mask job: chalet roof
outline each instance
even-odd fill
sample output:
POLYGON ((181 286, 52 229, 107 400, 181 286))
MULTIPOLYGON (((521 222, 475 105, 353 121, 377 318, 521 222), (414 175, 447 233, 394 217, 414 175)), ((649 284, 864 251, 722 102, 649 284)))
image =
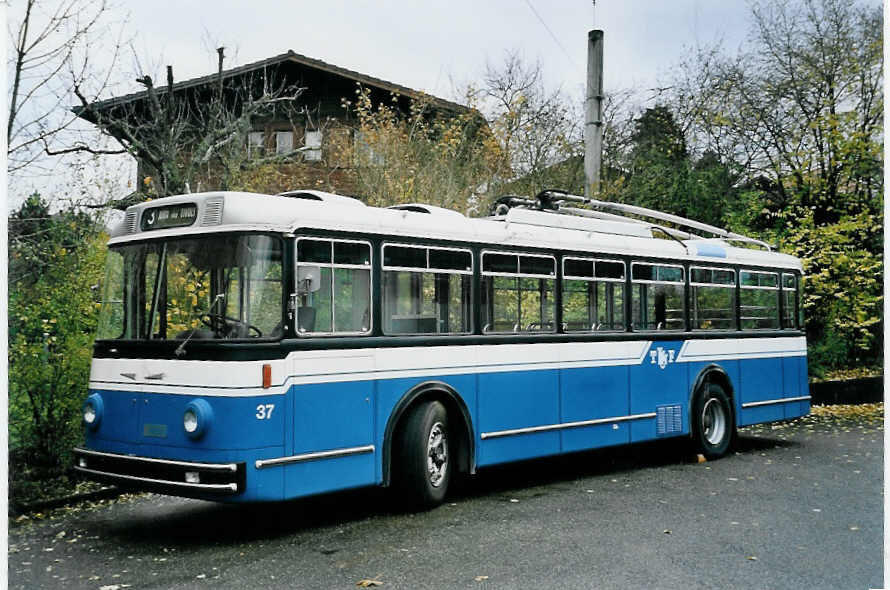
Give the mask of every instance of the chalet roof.
MULTIPOLYGON (((271 67, 275 67, 290 63, 320 71, 354 81, 363 85, 414 99, 423 97, 429 101, 434 109, 457 114, 468 112, 469 108, 463 105, 440 98, 394 83, 344 68, 288 50, 288 51, 279 55, 223 71, 223 79, 230 79, 271 67)), ((146 91, 142 91, 93 103, 92 109, 103 110, 144 99, 148 96, 146 91)), ((199 87, 219 81, 218 72, 208 75, 174 83, 173 91, 199 87)), ((166 86, 158 86, 155 91, 162 93, 166 91, 166 86)), ((75 111, 81 110, 75 107, 75 111)))

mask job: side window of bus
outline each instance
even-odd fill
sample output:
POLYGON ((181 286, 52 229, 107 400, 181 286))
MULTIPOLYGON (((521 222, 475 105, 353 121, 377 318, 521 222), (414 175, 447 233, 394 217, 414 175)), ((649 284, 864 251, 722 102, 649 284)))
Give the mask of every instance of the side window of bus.
POLYGON ((741 289, 740 296, 741 318, 742 329, 779 329, 779 295, 778 274, 774 273, 747 271, 742 270, 740 274, 740 283, 741 289))
POLYGON ((797 281, 795 275, 788 273, 782 273, 783 318, 782 323, 784 329, 795 329, 799 327, 796 321, 798 316, 795 312, 796 306, 797 281))
POLYGON ((661 265, 633 262, 632 267, 632 320, 634 330, 685 330, 684 311, 684 267, 676 265, 661 265))
POLYGON ((483 252, 482 257, 482 317, 483 333, 555 332, 555 257, 549 256, 495 252, 483 252))
POLYGON ((624 330, 625 263, 620 261, 573 258, 566 257, 563 261, 563 321, 563 328, 566 332, 587 331, 609 331, 624 330))
POLYGON ((693 267, 690 270, 690 282, 692 291, 691 302, 691 322, 693 330, 736 330, 735 312, 736 282, 734 270, 728 269, 693 267))
POLYGON ((469 333, 471 328, 472 254, 469 250, 442 248, 432 248, 399 244, 385 244, 382 249, 383 305, 383 332, 387 334, 443 334, 469 333))
POLYGON ((371 248, 369 243, 350 240, 331 240, 311 238, 300 238, 297 242, 297 332, 302 335, 364 334, 371 332, 371 248))

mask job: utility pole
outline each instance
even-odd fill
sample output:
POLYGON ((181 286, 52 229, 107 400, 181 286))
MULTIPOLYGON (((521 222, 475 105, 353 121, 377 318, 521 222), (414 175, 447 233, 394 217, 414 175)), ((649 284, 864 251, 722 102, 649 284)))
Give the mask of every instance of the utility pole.
POLYGON ((595 29, 588 32, 588 38, 587 89, 585 107, 585 158, 584 163, 586 180, 585 187, 585 196, 592 198, 599 192, 602 152, 602 112, 603 90, 603 42, 604 34, 602 30, 595 29))

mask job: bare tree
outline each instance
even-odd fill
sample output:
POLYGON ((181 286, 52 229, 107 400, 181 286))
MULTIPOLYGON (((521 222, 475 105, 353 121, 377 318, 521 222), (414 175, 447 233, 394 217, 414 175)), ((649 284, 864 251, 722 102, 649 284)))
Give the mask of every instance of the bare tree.
POLYGON ((543 82, 540 64, 528 65, 517 52, 509 52, 500 66, 488 64, 480 88, 473 93, 478 98, 495 135, 501 143, 505 169, 511 171, 511 177, 504 180, 513 184, 514 189, 532 192, 558 184, 584 183, 583 160, 577 158, 583 151, 583 116, 579 106, 560 90, 548 91, 543 82), (518 180, 522 186, 515 185, 518 180))
POLYGON ((7 64, 9 81, 7 127, 8 170, 13 173, 25 169, 51 150, 57 150, 72 139, 66 134, 77 119, 68 108, 72 103, 74 87, 93 99, 108 88, 122 43, 123 25, 114 20, 113 9, 107 0, 26 0, 19 15, 11 11, 8 31, 10 47, 7 64), (100 68, 92 60, 100 53, 105 61, 100 68), (101 42, 101 53, 96 47, 101 42))
MULTIPOLYGON (((304 89, 277 79, 272 73, 227 78, 223 69, 224 49, 218 48, 219 68, 216 79, 211 83, 178 88, 174 83, 172 66, 167 66, 165 86, 157 87, 149 74, 143 74, 135 79, 145 89, 140 95, 92 103, 77 86, 74 91, 81 104, 76 110, 78 115, 94 123, 102 132, 116 141, 122 150, 136 158, 142 168, 144 184, 129 196, 103 205, 123 208, 151 196, 164 196, 188 192, 202 183, 205 188, 228 189, 241 171, 274 162, 282 162, 291 159, 304 148, 268 155, 251 154, 248 149, 248 135, 256 121, 287 120, 295 127, 297 118, 306 114, 298 99, 304 89)), ((64 151, 98 153, 93 145, 81 143, 64 151)))

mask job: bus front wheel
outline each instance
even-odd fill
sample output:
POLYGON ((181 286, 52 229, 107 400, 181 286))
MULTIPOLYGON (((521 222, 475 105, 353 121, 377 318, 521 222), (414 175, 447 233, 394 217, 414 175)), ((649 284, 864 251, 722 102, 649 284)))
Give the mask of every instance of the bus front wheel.
POLYGON ((726 454, 729 449, 735 430, 732 408, 728 397, 721 386, 715 383, 709 383, 704 386, 695 397, 692 414, 692 429, 693 441, 696 449, 708 459, 716 459, 726 454))
POLYGON ((451 477, 452 463, 447 413, 443 404, 437 401, 432 401, 419 404, 412 409, 406 419, 397 441, 399 462, 397 466, 398 486, 408 504, 415 508, 428 508, 441 504, 446 495, 451 477))

